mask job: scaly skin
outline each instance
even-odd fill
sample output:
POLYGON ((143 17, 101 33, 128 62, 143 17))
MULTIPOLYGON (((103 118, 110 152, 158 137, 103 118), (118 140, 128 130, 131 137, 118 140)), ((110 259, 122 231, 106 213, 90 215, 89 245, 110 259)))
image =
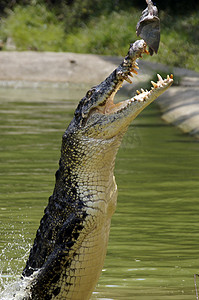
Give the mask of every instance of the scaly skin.
POLYGON ((29 291, 24 299, 32 299, 43 300, 56 299, 85 300, 90 298, 100 275, 103 266, 108 241, 111 218, 115 210, 117 197, 117 188, 113 173, 116 155, 123 136, 132 120, 148 105, 169 87, 172 83, 172 76, 164 80, 158 75, 159 81, 155 83, 150 91, 143 91, 134 97, 117 104, 113 104, 113 98, 125 79, 129 81, 128 75, 132 72, 136 73, 135 69, 137 66, 136 59, 146 52, 146 44, 142 39, 132 44, 127 55, 121 65, 100 84, 92 88, 80 102, 75 112, 75 116, 63 136, 59 169, 56 173, 56 182, 53 194, 49 199, 49 203, 46 208, 25 268, 23 272, 24 277, 32 277, 29 291))

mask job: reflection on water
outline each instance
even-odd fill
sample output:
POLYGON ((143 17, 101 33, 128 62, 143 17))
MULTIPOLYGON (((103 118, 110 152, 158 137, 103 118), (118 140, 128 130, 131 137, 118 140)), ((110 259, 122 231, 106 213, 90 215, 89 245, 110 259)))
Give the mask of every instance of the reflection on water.
MULTIPOLYGON (((199 144, 190 137, 181 135, 178 130, 164 124, 160 119, 155 105, 151 105, 134 121, 135 127, 131 126, 124 140, 117 157, 115 173, 119 191, 117 211, 113 217, 108 252, 101 278, 92 299, 160 300, 165 299, 176 300, 195 299, 194 280, 194 274, 199 272, 199 252, 198 248, 199 234, 199 183, 199 144)), ((75 86, 53 87, 46 86, 32 89, 27 87, 14 89, 7 87, 0 87, 0 149, 1 172, 0 183, 0 256, 1 289, 9 282, 19 277, 24 266, 31 245, 48 199, 54 187, 54 174, 58 165, 62 133, 72 118, 74 109, 80 97, 87 90, 82 87, 80 91, 75 86)))

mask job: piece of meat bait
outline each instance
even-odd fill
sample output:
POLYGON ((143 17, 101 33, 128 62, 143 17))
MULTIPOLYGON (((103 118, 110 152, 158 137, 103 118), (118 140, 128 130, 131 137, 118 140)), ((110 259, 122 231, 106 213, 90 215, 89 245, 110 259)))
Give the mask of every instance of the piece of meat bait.
POLYGON ((153 51, 157 54, 159 46, 160 38, 160 20, 158 16, 158 10, 156 6, 154 6, 152 1, 150 0, 146 0, 148 6, 142 13, 142 15, 136 27, 136 32, 137 36, 140 36, 147 44, 149 48, 150 55, 153 55, 153 51))

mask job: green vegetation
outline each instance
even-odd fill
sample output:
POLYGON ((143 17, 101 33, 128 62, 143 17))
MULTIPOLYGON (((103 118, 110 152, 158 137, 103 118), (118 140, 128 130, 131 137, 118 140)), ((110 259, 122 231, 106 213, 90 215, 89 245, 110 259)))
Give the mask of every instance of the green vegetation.
POLYGON ((82 53, 82 52, 99 54, 110 55, 125 55, 127 52, 130 43, 137 39, 135 31, 136 25, 140 15, 139 11, 131 10, 131 12, 119 11, 121 12, 113 12, 107 16, 101 16, 89 22, 88 26, 84 28, 79 29, 75 34, 71 33, 67 35, 65 45, 67 51, 72 51, 82 53))
MULTIPOLYGON (((15 6, 14 12, 10 11, 9 17, 3 20, 1 26, 1 31, 2 37, 4 41, 8 38, 12 38, 17 50, 27 50, 50 51, 62 51, 62 42, 64 38, 64 32, 62 24, 60 24, 54 14, 48 10, 42 5, 38 5, 36 6, 15 6)), ((6 50, 6 44, 5 47, 6 50)))
MULTIPOLYGON (((128 11, 112 7, 112 11, 110 12, 111 7, 107 5, 103 10, 99 8, 98 14, 94 12, 94 6, 88 5, 90 1, 76 1, 76 9, 74 5, 67 10, 67 4, 63 12, 63 16, 56 7, 48 6, 36 2, 26 6, 17 5, 4 16, 1 23, 0 39, 3 41, 3 50, 8 49, 8 43, 5 42, 11 38, 17 50, 58 51, 66 51, 84 53, 91 53, 109 55, 125 55, 128 49, 129 43, 136 40, 135 27, 142 10, 130 7, 128 11)), ((150 58, 152 61, 160 62, 172 66, 188 68, 199 71, 199 30, 199 13, 198 11, 182 16, 174 16, 170 15, 164 11, 160 11, 161 25, 161 40, 159 53, 150 58)), ((100 2, 96 0, 92 2, 97 6, 100 2)))

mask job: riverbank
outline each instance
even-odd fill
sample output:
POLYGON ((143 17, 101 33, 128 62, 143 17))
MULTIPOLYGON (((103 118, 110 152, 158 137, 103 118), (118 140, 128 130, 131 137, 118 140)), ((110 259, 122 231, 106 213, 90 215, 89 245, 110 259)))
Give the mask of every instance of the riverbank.
MULTIPOLYGON (((40 52, 27 51, 23 52, 0 52, 0 86, 5 84, 14 85, 18 82, 23 81, 29 84, 37 82, 67 82, 79 84, 85 84, 89 86, 98 84, 107 77, 122 60, 120 57, 104 56, 89 54, 66 53, 60 52, 40 52)), ((178 85, 171 88, 159 98, 157 102, 162 113, 162 118, 167 122, 173 124, 179 128, 185 133, 189 133, 199 139, 199 73, 185 69, 175 68, 171 71, 170 69, 163 65, 146 61, 139 61, 140 68, 138 77, 134 76, 134 82, 131 86, 125 82, 124 87, 129 95, 138 88, 147 86, 150 80, 157 72, 161 74, 169 73, 173 72, 177 79, 178 85)))

